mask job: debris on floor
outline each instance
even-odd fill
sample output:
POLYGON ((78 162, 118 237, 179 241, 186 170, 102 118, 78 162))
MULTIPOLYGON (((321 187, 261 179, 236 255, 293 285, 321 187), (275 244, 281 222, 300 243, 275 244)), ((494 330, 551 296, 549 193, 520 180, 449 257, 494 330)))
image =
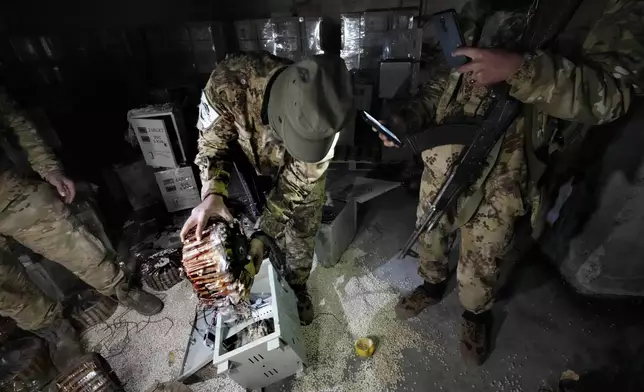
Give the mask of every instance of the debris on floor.
POLYGON ((328 269, 315 266, 309 281, 309 289, 313 299, 316 318, 311 326, 303 328, 309 359, 309 367, 303 375, 289 384, 282 387, 282 391, 305 392, 366 391, 378 392, 391 391, 405 384, 407 374, 405 356, 408 349, 423 353, 429 357, 445 355, 445 350, 440 344, 441 336, 429 326, 425 332, 430 338, 411 328, 410 323, 395 319, 394 308, 399 296, 388 283, 374 276, 362 263, 366 253, 359 248, 360 244, 355 244, 346 251, 341 261, 333 268, 328 269), (363 335, 378 338, 378 347, 371 358, 363 359, 355 357, 354 341, 363 335))
MULTIPOLYGON (((158 315, 151 317, 142 316, 133 311, 120 307, 113 316, 104 323, 96 326, 84 333, 83 338, 88 349, 99 352, 108 361, 118 377, 122 381, 127 392, 141 392, 155 385, 172 380, 178 375, 181 368, 183 357, 192 326, 197 299, 194 295, 189 282, 184 280, 167 291, 159 294, 165 302, 164 310, 158 315)), ((239 386, 227 378, 221 377, 203 383, 190 386, 193 392, 245 392, 239 386)))

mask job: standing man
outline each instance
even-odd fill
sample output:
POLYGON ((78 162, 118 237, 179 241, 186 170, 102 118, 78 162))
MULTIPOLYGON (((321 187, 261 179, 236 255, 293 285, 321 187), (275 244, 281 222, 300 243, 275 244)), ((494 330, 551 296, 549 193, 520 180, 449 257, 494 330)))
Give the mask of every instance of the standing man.
MULTIPOLYGON (((531 209, 533 226, 537 219, 541 202, 537 186, 550 152, 569 144, 581 126, 610 122, 625 114, 636 95, 641 92, 644 67, 644 2, 625 0, 582 1, 563 31, 543 51, 521 52, 520 44, 539 36, 538 29, 550 28, 553 9, 560 13, 567 3, 541 0, 531 5, 512 4, 510 10, 492 9, 492 0, 467 3, 461 14, 461 25, 468 47, 456 50, 455 55, 466 55, 471 61, 457 70, 443 69, 443 74, 426 85, 420 95, 401 111, 399 118, 410 132, 425 130, 435 124, 483 119, 491 103, 487 87, 502 82, 509 83, 511 97, 525 104, 520 115, 510 126, 491 154, 482 176, 460 199, 455 211, 448 211, 434 230, 422 234, 419 240, 419 274, 425 282, 400 300, 396 308, 397 315, 402 318, 414 317, 427 307, 439 303, 444 294, 448 272, 447 259, 454 232, 460 228, 461 240, 457 276, 461 303, 464 308, 460 352, 469 363, 482 364, 488 355, 491 326, 491 313, 501 262, 513 237, 515 220, 531 209)), ((424 215, 463 147, 455 145, 445 145, 423 151, 424 170, 417 214, 419 220, 424 215)))
MULTIPOLYGON (((202 203, 193 209, 181 232, 181 240, 195 225, 198 239, 210 217, 219 216, 230 221, 232 217, 226 206, 227 189, 234 157, 230 155, 230 144, 237 143, 258 174, 273 176, 274 186, 260 220, 260 229, 276 240, 281 249, 285 252, 288 271, 285 277, 297 296, 300 320, 303 325, 310 324, 314 316, 306 285, 312 265, 315 236, 321 220, 321 214, 325 199, 325 174, 340 132, 354 114, 349 76, 346 66, 339 57, 316 56, 294 64, 265 52, 230 54, 213 72, 203 92, 198 125, 200 132, 196 162, 200 169, 202 184, 202 203)), ((250 248, 255 258, 263 259, 259 240, 254 240, 250 248)))
MULTIPOLYGON (((123 273, 116 264, 115 256, 109 253, 98 239, 89 233, 82 223, 73 216, 65 205, 71 203, 75 196, 75 183, 64 175, 61 165, 30 122, 4 90, 0 88, 0 131, 3 137, 11 132, 25 152, 31 166, 47 183, 26 178, 16 172, 6 155, 0 156, 0 243, 5 244, 5 237, 10 237, 43 256, 64 266, 103 295, 115 295, 122 304, 148 316, 160 313, 164 304, 153 295, 129 286, 123 273)), ((0 315, 13 318, 22 329, 34 332, 48 341, 55 364, 61 369, 80 354, 80 345, 75 332, 69 322, 62 317, 61 305, 48 298, 31 282, 26 278, 16 260, 12 260, 6 249, 0 249, 0 315)))

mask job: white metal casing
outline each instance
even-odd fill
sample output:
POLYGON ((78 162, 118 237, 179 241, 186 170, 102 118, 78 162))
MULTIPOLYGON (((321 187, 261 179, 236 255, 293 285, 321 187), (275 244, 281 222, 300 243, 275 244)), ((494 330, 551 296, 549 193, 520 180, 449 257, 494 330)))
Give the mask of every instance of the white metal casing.
POLYGON ((187 162, 188 153, 186 149, 186 141, 185 128, 180 111, 171 104, 163 104, 165 105, 149 106, 144 108, 129 110, 128 119, 135 134, 145 160, 148 166, 166 168, 176 168, 187 162))
POLYGON ((269 261, 265 259, 251 289, 251 294, 271 293, 272 305, 252 311, 254 320, 242 322, 236 325, 230 326, 225 325, 221 314, 217 315, 213 363, 217 368, 219 374, 227 372, 230 378, 246 389, 258 389, 266 386, 293 375, 303 370, 307 363, 305 346, 297 310, 297 300, 292 290, 285 281, 279 279, 278 275, 269 261), (223 341, 253 322, 273 317, 275 329, 273 333, 251 342, 230 352, 226 352, 222 345, 223 341))
POLYGON ((189 165, 181 168, 159 171, 155 172, 155 177, 165 204, 166 208, 169 212, 173 212, 195 207, 201 202, 200 194, 196 182, 193 170, 189 165))

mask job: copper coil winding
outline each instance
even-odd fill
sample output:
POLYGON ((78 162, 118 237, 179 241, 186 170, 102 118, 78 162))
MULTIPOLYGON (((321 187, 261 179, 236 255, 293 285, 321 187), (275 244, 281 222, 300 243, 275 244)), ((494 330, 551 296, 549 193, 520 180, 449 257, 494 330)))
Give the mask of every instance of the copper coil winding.
POLYGON ((104 359, 97 354, 92 354, 83 358, 81 363, 58 377, 55 382, 58 391, 63 392, 123 392, 123 389, 112 370, 104 359))
POLYGON ((216 307, 221 307, 237 303, 247 296, 252 282, 252 277, 245 273, 244 267, 247 262, 247 240, 237 222, 230 226, 220 221, 209 224, 204 231, 200 242, 196 238, 194 230, 188 234, 184 243, 182 264, 184 273, 190 281, 197 296, 204 305, 216 307))
POLYGON ((109 297, 98 294, 89 300, 79 302, 75 304, 72 310, 71 318, 72 322, 77 329, 82 331, 88 329, 109 319, 114 314, 118 307, 118 302, 109 297))
POLYGON ((153 254, 145 258, 141 265, 141 277, 144 283, 153 290, 160 291, 165 291, 171 288, 182 280, 179 270, 181 266, 182 254, 181 249, 168 249, 153 254))

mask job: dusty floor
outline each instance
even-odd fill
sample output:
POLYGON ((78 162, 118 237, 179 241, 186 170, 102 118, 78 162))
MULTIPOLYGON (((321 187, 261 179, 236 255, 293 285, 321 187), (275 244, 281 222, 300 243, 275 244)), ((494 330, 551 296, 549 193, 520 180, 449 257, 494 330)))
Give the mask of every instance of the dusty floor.
MULTIPOLYGON (((309 284, 318 316, 311 326, 304 328, 310 363, 305 376, 266 388, 268 392, 281 391, 536 391, 542 385, 555 385, 559 374, 566 369, 572 369, 581 374, 586 388, 581 391, 641 391, 644 365, 644 313, 641 305, 631 301, 591 300, 574 295, 546 263, 535 258, 516 267, 502 298, 495 307, 495 349, 488 361, 481 368, 467 368, 458 355, 458 327, 461 311, 454 282, 450 286, 447 297, 442 303, 405 322, 394 319, 393 308, 400 294, 411 289, 419 282, 412 259, 396 259, 397 252, 409 233, 414 221, 414 198, 399 188, 363 206, 359 233, 340 264, 330 269, 315 267, 309 284), (359 336, 375 336, 379 344, 374 356, 367 360, 356 359, 352 350, 352 341, 359 336)), ((139 392, 159 382, 170 380, 179 373, 196 301, 187 283, 183 282, 165 293, 166 308, 162 314, 149 320, 120 310, 109 321, 86 334, 88 345, 102 352, 126 386, 126 391, 139 392), (107 325, 118 330, 112 334, 107 325)), ((228 379, 221 377, 190 386, 195 391, 243 391, 228 379)))

